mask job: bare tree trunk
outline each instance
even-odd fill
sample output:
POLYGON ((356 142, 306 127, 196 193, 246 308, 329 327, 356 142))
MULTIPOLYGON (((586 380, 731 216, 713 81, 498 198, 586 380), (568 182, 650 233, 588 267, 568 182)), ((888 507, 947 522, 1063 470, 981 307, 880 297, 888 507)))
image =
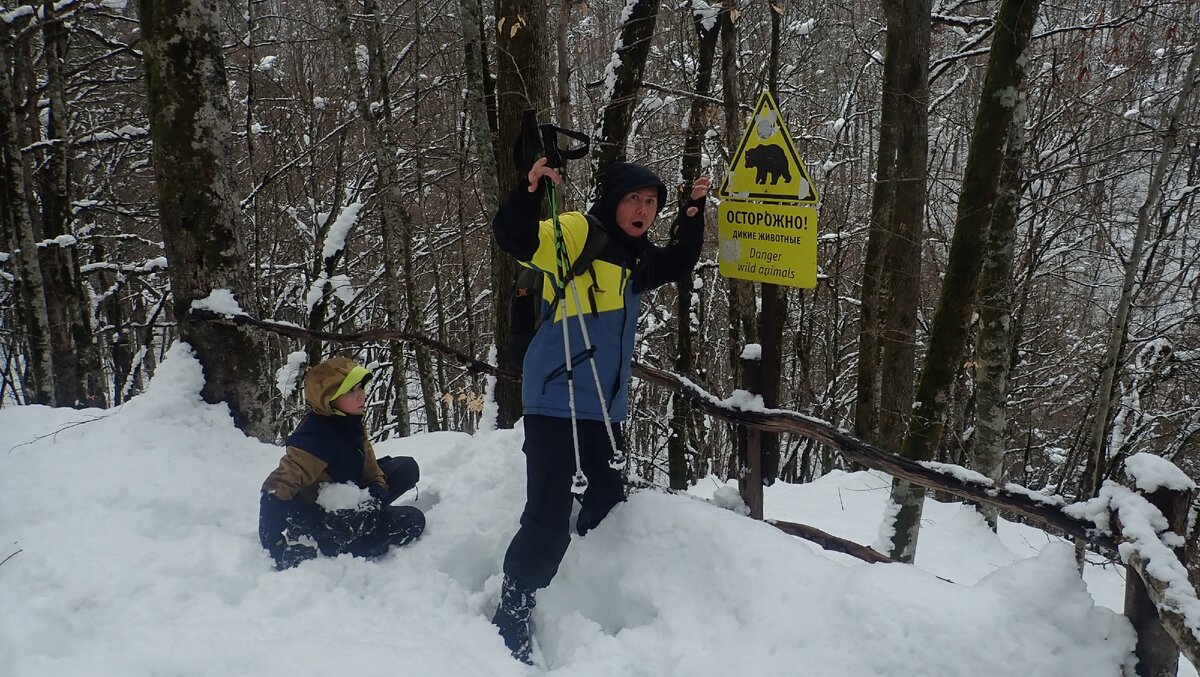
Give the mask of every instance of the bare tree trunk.
POLYGON ((879 373, 882 297, 883 260, 887 249, 896 188, 895 179, 898 149, 898 128, 901 123, 902 73, 903 35, 893 43, 890 29, 887 42, 881 103, 880 126, 875 178, 859 305, 860 319, 854 430, 859 439, 878 442, 880 395, 879 373))
MULTIPOLYGON (((761 394, 766 407, 774 408, 779 405, 781 382, 783 333, 788 313, 788 302, 787 289, 774 284, 764 283, 761 288, 761 309, 758 315, 758 328, 762 349, 760 371, 761 394)), ((769 51, 768 88, 777 102, 779 93, 777 88, 780 44, 780 28, 783 11, 781 0, 768 0, 769 12, 771 19, 771 39, 769 51)), ((763 432, 760 436, 760 451, 762 455, 762 482, 768 486, 774 483, 779 473, 780 445, 779 433, 763 432)))
MULTIPOLYGON (((997 13, 996 26, 967 162, 949 258, 910 422, 900 451, 905 458, 920 461, 930 460, 939 446, 946 403, 961 363, 986 238, 997 193, 1008 130, 1016 108, 1016 96, 1024 77, 1024 56, 1040 0, 1003 0, 997 13)), ((892 501, 897 507, 891 537, 890 556, 911 563, 915 554, 925 490, 901 479, 893 483, 892 501)))
POLYGON ((45 129, 44 154, 36 170, 42 214, 42 237, 57 243, 41 248, 41 256, 54 361, 56 400, 60 406, 104 406, 99 359, 91 329, 91 309, 84 292, 76 258, 74 239, 57 241, 70 235, 70 143, 66 107, 65 63, 67 32, 52 0, 44 0, 42 28, 45 77, 43 98, 48 101, 45 129))
MULTIPOLYGON (((456 411, 453 405, 454 400, 450 400, 447 396, 450 391, 450 381, 447 377, 446 366, 442 355, 438 353, 433 353, 432 357, 438 393, 433 393, 437 400, 441 429, 455 430, 456 411)), ((434 274, 433 279, 433 294, 434 312, 436 319, 436 330, 432 332, 433 336, 442 343, 447 343, 448 337, 448 327, 446 311, 446 296, 444 286, 448 280, 444 281, 440 274, 434 274)))
MULTIPOLYGON (((727 288, 729 327, 727 337, 727 358, 733 383, 740 387, 743 381, 744 373, 742 354, 746 344, 758 342, 754 284, 745 280, 727 279, 727 288)), ((721 14, 721 68, 724 117, 727 149, 737 148, 744 122, 739 109, 740 99, 737 81, 738 65, 738 40, 735 23, 737 13, 735 0, 723 0, 721 14)), ((734 430, 737 446, 735 458, 747 459, 748 432, 740 428, 734 430)), ((743 470, 735 465, 732 469, 739 473, 743 470)))
MULTIPOLYGON (((701 153, 705 137, 716 48, 720 27, 717 16, 707 16, 697 11, 693 5, 693 24, 699 42, 695 94, 690 106, 681 169, 681 175, 685 182, 698 176, 702 170, 701 153)), ((671 401, 672 416, 668 441, 668 471, 670 487, 679 490, 684 489, 696 476, 696 469, 688 464, 689 451, 694 449, 695 414, 685 399, 673 394, 671 401)), ((678 374, 690 377, 695 374, 697 357, 694 344, 693 324, 699 326, 697 309, 692 306, 700 301, 693 287, 693 274, 689 274, 677 283, 676 312, 677 317, 675 370, 678 374)))
MULTIPOLYGON (((487 66, 486 43, 481 33, 482 13, 480 0, 460 0, 459 5, 462 18, 465 58, 464 68, 467 86, 466 107, 468 114, 473 152, 480 164, 480 173, 478 179, 482 188, 480 195, 485 218, 490 218, 497 210, 502 196, 498 181, 497 158, 494 139, 496 131, 489 115, 488 101, 489 97, 488 84, 491 79, 487 66)), ((512 186, 504 186, 505 191, 512 186)))
MULTIPOLYGON (((406 304, 405 325, 407 331, 416 332, 423 329, 419 319, 421 314, 418 303, 414 269, 415 265, 412 253, 412 242, 414 230, 414 220, 410 211, 397 209, 400 225, 399 245, 405 268, 403 275, 406 304)), ((433 369, 429 351, 424 346, 414 346, 414 353, 427 431, 434 432, 442 429, 437 407, 437 398, 435 394, 433 369)))
POLYGON ((1179 125, 1191 99, 1200 63, 1200 40, 1193 44, 1191 57, 1173 110, 1167 122, 1157 160, 1151 173, 1146 197, 1138 212, 1138 220, 1130 254, 1126 260, 1120 298, 1109 336, 1100 376, 1096 408, 1091 428, 1088 447, 1090 453, 1080 491, 1081 496, 1094 496, 1101 486, 1109 458, 1105 451, 1109 416, 1112 408, 1112 396, 1126 341, 1136 275, 1141 266, 1142 254, 1154 211, 1160 201, 1163 179, 1178 139, 1179 125))
POLYGON ((573 8, 573 0, 561 0, 557 18, 557 31, 558 39, 556 43, 557 76, 555 98, 555 111, 558 124, 564 127, 572 127, 571 108, 570 77, 572 70, 570 63, 567 37, 570 26, 571 13, 573 8))
MULTIPOLYGON (((871 239, 880 241, 874 251, 868 242, 868 257, 879 255, 878 288, 864 302, 879 310, 879 318, 869 318, 860 335, 860 344, 878 350, 878 373, 887 375, 875 381, 875 365, 868 365, 868 374, 860 373, 860 403, 870 407, 878 388, 878 410, 869 409, 863 427, 874 419, 876 443, 887 450, 899 450, 912 400, 915 365, 915 339, 920 286, 921 246, 927 190, 929 63, 931 9, 929 0, 884 0, 883 7, 888 20, 879 169, 873 202, 871 239), (885 225, 882 231, 876 228, 877 219, 885 225)), ((900 477, 893 480, 893 503, 898 503, 917 489, 900 477)), ((887 534, 896 527, 889 521, 899 513, 895 505, 890 505, 881 532, 887 534)), ((876 280, 864 277, 864 297, 876 280)), ((860 354, 860 361, 874 359, 874 354, 860 354)))
MULTIPOLYGON (((416 279, 416 262, 413 255, 413 244, 417 238, 416 225, 424 222, 424 186, 422 157, 419 153, 415 160, 413 209, 403 210, 396 204, 400 228, 400 244, 404 265, 404 280, 406 307, 406 326, 411 332, 423 328, 423 315, 418 297, 416 279)), ((426 423, 426 430, 431 433, 444 429, 439 415, 436 382, 430 352, 423 346, 417 345, 414 352, 426 423)), ((416 72, 412 78, 413 114, 411 120, 411 129, 419 131, 422 127, 422 119, 420 115, 421 89, 421 41, 419 31, 413 42, 412 58, 416 72)), ((381 46, 380 47, 376 79, 386 83, 381 46)), ((387 189, 388 195, 398 203, 401 192, 399 185, 389 185, 387 189)), ((413 20, 416 25, 421 25, 420 3, 416 3, 414 10, 413 20)), ((369 1, 373 16, 377 12, 373 0, 369 1)), ((378 32, 372 34, 375 44, 379 44, 378 32)), ((396 155, 389 149, 389 157, 396 155)), ((385 106, 385 110, 390 110, 390 106, 385 106)), ((383 89, 386 97, 386 84, 383 89)))
POLYGON ((22 126, 16 116, 18 109, 16 97, 20 82, 13 78, 19 73, 19 52, 28 49, 27 45, 14 45, 8 24, 0 22, 0 151, 3 157, 0 214, 8 225, 17 262, 23 324, 27 330, 29 372, 31 379, 22 383, 29 403, 53 405, 55 401, 53 382, 54 372, 45 287, 37 245, 37 238, 26 204, 22 146, 22 126))
MULTIPOLYGON (((466 53, 466 63, 463 68, 467 81, 467 96, 463 103, 462 146, 458 174, 465 177, 469 171, 467 158, 472 150, 479 163, 479 198, 482 205, 482 218, 491 217, 499 207, 500 195, 496 180, 496 153, 493 141, 495 134, 487 113, 487 93, 483 82, 488 79, 485 46, 480 29, 482 9, 478 0, 459 0, 458 7, 462 15, 463 48, 466 53)), ((463 184, 458 201, 458 221, 463 225, 458 240, 458 255, 463 289, 470 289, 470 258, 467 251, 467 234, 469 226, 476 216, 468 216, 464 207, 467 203, 467 187, 463 184)), ((474 308, 467 308, 467 341, 470 354, 474 354, 481 329, 476 326, 474 308)), ((503 299, 492 298, 493 309, 498 304, 503 305, 503 299)), ((492 346, 498 345, 493 339, 492 346)))
MULTIPOLYGON (((550 97, 550 71, 547 59, 548 49, 543 3, 533 0, 496 0, 495 11, 497 34, 496 80, 497 138, 497 175, 500 194, 505 195, 521 180, 513 163, 507 159, 520 132, 522 114, 525 109, 548 110, 550 97)), ((513 258, 500 250, 492 241, 492 267, 493 313, 497 348, 502 358, 507 352, 511 330, 507 313, 507 296, 515 276, 517 264, 513 258)), ((520 384, 501 381, 496 386, 499 427, 511 427, 522 414, 520 384)))
POLYGON ((192 303, 218 289, 227 289, 243 299, 253 288, 245 277, 246 259, 236 225, 236 203, 229 183, 231 120, 216 0, 139 0, 141 30, 159 212, 168 260, 175 314, 181 338, 192 346, 206 373, 202 396, 208 403, 228 402, 237 427, 261 440, 273 440, 269 382, 265 368, 265 349, 261 338, 236 328, 192 321, 189 314, 192 303))
MULTIPOLYGON (((256 0, 245 0, 244 13, 245 23, 246 69, 251 75, 246 78, 246 100, 242 131, 245 141, 245 161, 249 176, 253 179, 255 172, 255 149, 254 134, 256 86, 257 78, 253 76, 253 70, 258 62, 256 58, 255 27, 256 20, 255 11, 256 0)), ((260 285, 263 277, 261 232, 258 205, 258 196, 256 192, 246 206, 248 212, 253 234, 252 243, 254 279, 254 293, 252 311, 257 318, 264 316, 263 298, 272 298, 270 292, 260 285)))
MULTIPOLYGON (((460 182, 457 188, 457 221, 461 227, 458 238, 457 248, 460 290, 472 290, 472 269, 474 253, 469 251, 468 234, 471 224, 485 215, 468 213, 468 185, 460 182)), ((459 156, 457 160, 457 168, 460 176, 466 176, 470 173, 468 149, 470 142, 467 135, 473 134, 470 121, 473 116, 469 110, 476 105, 467 99, 460 121, 459 130, 459 156)), ((468 304, 464 304, 466 349, 468 354, 478 355, 480 346, 488 344, 480 338, 480 329, 474 309, 468 304)), ((466 421, 463 431, 473 435, 476 431, 479 421, 468 403, 466 421)), ((474 399, 477 392, 482 391, 480 378, 473 378, 469 382, 468 396, 474 399)), ((486 110, 482 110, 483 120, 486 125, 486 110)), ((488 143, 485 151, 489 156, 491 147, 488 143)), ((482 96, 478 101, 482 104, 482 96)), ((474 96, 469 94, 468 99, 474 96)))
MULTIPOLYGON (((102 269, 98 274, 100 288, 109 290, 103 297, 98 309, 112 334, 107 347, 112 366, 109 386, 112 390, 112 405, 120 405, 125 399, 123 391, 126 377, 133 368, 134 348, 138 343, 136 332, 129 326, 128 315, 118 293, 120 286, 115 275, 108 271, 102 269)), ((105 261, 106 251, 101 241, 93 245, 95 260, 105 261)))
POLYGON ((930 5, 927 0, 885 0, 884 8, 888 18, 884 97, 895 105, 894 131, 896 147, 892 172, 886 243, 882 263, 881 332, 879 336, 880 372, 887 375, 879 384, 878 442, 884 449, 899 450, 913 395, 917 328, 924 215, 927 192, 928 133, 930 5))

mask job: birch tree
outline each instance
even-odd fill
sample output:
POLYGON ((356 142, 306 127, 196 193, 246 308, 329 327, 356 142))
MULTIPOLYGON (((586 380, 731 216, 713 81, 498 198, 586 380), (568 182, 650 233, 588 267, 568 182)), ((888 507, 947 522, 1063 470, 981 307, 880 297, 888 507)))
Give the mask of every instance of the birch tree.
MULTIPOLYGON (((1006 441, 1006 418, 1005 403, 1008 393, 1008 377, 1013 360, 1012 273, 1016 227, 1021 196, 1022 176, 1021 170, 1025 139, 1023 129, 1025 122, 1024 110, 1026 94, 1023 87, 1018 94, 1017 109, 1009 126, 996 202, 988 232, 981 272, 978 303, 979 327, 975 345, 975 433, 971 440, 971 467, 997 482, 1001 482, 1006 441)), ((977 506, 993 532, 997 528, 998 510, 992 506, 977 506)))

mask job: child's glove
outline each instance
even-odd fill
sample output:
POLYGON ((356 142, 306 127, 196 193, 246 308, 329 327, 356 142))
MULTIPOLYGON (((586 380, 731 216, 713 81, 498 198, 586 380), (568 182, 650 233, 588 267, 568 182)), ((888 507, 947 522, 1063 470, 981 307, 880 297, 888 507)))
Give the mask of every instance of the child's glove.
POLYGON ((287 526, 288 507, 286 503, 271 493, 263 493, 260 497, 259 534, 262 547, 270 551, 280 539, 287 526))
POLYGON ((381 503, 385 501, 389 492, 387 488, 379 484, 372 484, 368 486, 368 491, 371 497, 381 502, 381 503))

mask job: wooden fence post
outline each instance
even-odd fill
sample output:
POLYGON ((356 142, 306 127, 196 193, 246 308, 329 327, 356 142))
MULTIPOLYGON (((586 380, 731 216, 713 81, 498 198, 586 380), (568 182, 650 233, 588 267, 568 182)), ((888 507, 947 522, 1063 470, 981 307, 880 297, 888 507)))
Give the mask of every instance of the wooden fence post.
MULTIPOLYGON (((1131 566, 1127 564, 1124 610, 1137 635, 1135 654, 1138 660, 1135 673, 1140 677, 1175 677, 1178 671, 1179 647, 1163 625, 1155 604, 1151 599, 1140 574, 1131 566)), ((1182 536, 1187 533, 1187 520, 1191 497, 1190 491, 1160 488, 1153 492, 1142 495, 1163 513, 1169 525, 1169 529, 1182 536)), ((1185 562, 1183 546, 1173 549, 1181 562, 1185 562)))
MULTIPOLYGON (((750 510, 749 516, 754 519, 763 520, 762 446, 761 441, 761 430, 755 427, 741 426, 738 433, 739 441, 739 457, 738 480, 741 497, 750 510)), ((758 354, 751 356, 744 353, 741 359, 743 370, 743 389, 752 394, 761 394, 761 361, 758 354)))

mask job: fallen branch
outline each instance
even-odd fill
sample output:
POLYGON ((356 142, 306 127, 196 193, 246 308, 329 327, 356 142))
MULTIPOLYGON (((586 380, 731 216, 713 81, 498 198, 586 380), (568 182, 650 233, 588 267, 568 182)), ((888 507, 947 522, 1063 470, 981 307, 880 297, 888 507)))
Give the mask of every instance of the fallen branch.
MULTIPOLYGON (((811 526, 782 520, 764 520, 764 522, 790 535, 810 541, 824 549, 850 555, 868 563, 893 563, 897 561, 870 548, 833 535, 811 526)), ((712 505, 712 502, 691 494, 659 485, 640 478, 627 478, 627 484, 635 489, 647 490, 686 497, 712 505)))
MULTIPOLYGON (((785 410, 748 409, 732 400, 719 400, 692 382, 677 375, 635 362, 632 366, 633 376, 679 393, 695 407, 711 416, 768 431, 796 433, 835 448, 850 460, 923 486, 1021 515, 1041 525, 1084 540, 1097 549, 1116 555, 1118 540, 1093 517, 1081 518, 1074 514, 1088 515, 1088 503, 1066 504, 1060 497, 1042 495, 1014 484, 998 487, 991 480, 958 465, 919 463, 885 451, 864 442, 822 420, 785 410)), ((1200 628, 1196 622, 1200 609, 1194 589, 1182 589, 1178 582, 1187 580, 1186 571, 1173 553, 1157 554, 1151 564, 1147 542, 1163 549, 1155 528, 1140 529, 1140 533, 1126 533, 1128 528, 1120 528, 1125 563, 1144 581, 1148 596, 1160 614, 1162 626, 1192 663, 1200 665, 1200 628), (1174 578, 1151 573, 1173 564, 1183 572, 1174 578)), ((508 379, 519 379, 519 375, 483 362, 442 343, 412 332, 377 330, 341 334, 303 329, 294 325, 257 320, 244 314, 223 314, 193 309, 196 319, 224 321, 243 326, 251 326, 298 339, 346 343, 393 340, 418 343, 456 359, 470 371, 508 379)), ((869 562, 889 562, 893 560, 865 547, 805 525, 782 521, 769 521, 775 528, 869 562)), ((643 481, 634 485, 676 493, 643 481)), ((1107 517, 1112 505, 1102 512, 1107 517)))
POLYGON ((419 344, 455 359, 471 373, 492 375, 503 378, 519 380, 518 374, 481 361, 446 344, 417 333, 397 330, 368 330, 341 334, 324 331, 308 329, 292 324, 257 319, 245 314, 227 314, 201 309, 193 308, 190 315, 196 320, 224 322, 240 326, 248 326, 301 340, 315 340, 339 344, 358 344, 379 341, 401 341, 419 344))
POLYGON ((843 553, 870 563, 896 563, 897 561, 868 547, 859 544, 833 535, 811 526, 780 520, 764 520, 769 524, 791 535, 806 539, 819 545, 824 549, 843 553))

